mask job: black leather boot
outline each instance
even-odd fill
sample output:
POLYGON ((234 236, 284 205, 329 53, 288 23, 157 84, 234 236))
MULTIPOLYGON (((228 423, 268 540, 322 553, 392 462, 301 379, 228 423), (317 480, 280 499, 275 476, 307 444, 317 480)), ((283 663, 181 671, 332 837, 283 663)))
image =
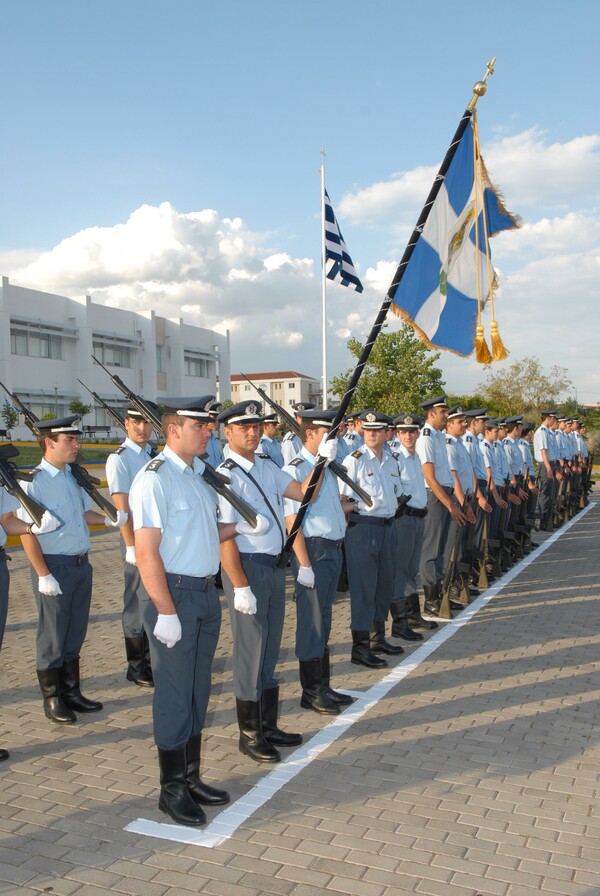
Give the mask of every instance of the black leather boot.
POLYGON ((8 759, 10 754, 9 753, 6 749, 2 748, 0 748, 0 761, 4 761, 8 759))
POLYGON ((333 690, 330 685, 330 677, 331 673, 330 664, 330 650, 326 647, 321 661, 322 679, 323 689, 327 696, 341 707, 345 707, 352 704, 355 700, 351 695, 333 690))
POLYGON ((89 700, 81 694, 80 685, 80 663, 79 656, 73 659, 65 662, 59 672, 59 676, 61 687, 61 696, 64 704, 69 708, 84 713, 90 713, 102 710, 103 706, 102 702, 89 700))
POLYGON ((291 733, 285 732, 277 726, 279 710, 279 687, 277 686, 263 691, 261 698, 261 707, 262 731, 265 738, 269 743, 278 746, 299 746, 302 742, 302 735, 298 733, 291 733))
POLYGON ((61 697, 60 681, 58 668, 43 670, 37 670, 37 675, 43 699, 44 712, 47 718, 59 724, 71 724, 76 722, 77 718, 74 712, 65 705, 61 697))
POLYGON ((161 789, 159 800, 159 808, 176 822, 183 825, 198 826, 205 824, 207 819, 203 810, 199 807, 190 794, 186 780, 186 747, 175 750, 158 750, 161 789))
POLYGON ((365 666, 369 668, 380 668, 387 667, 388 663, 383 659, 375 655, 370 648, 370 639, 368 631, 358 631, 352 630, 353 647, 351 653, 351 663, 365 666))
POLYGON ((411 629, 407 617, 407 600, 402 601, 393 601, 390 606, 390 611, 392 618, 392 626, 391 633, 392 637, 397 637, 410 642, 423 641, 423 636, 419 633, 411 629))
POLYGON ((282 759, 279 753, 266 739, 263 733, 261 715, 261 704, 257 701, 240 700, 236 698, 236 707, 238 724, 240 732, 239 747, 240 752, 259 762, 278 762, 282 759))
POLYGON ((322 675, 322 658, 299 661, 300 681, 302 686, 301 707, 307 709, 312 709, 318 713, 336 715, 340 713, 340 706, 323 690, 322 675))
POLYGON ((200 805, 222 805, 230 802, 230 796, 227 791, 212 787, 201 780, 200 775, 201 734, 191 736, 186 745, 186 779, 188 790, 194 802, 200 805))
POLYGON ((424 585, 424 591, 425 601, 424 608, 426 613, 435 616, 439 616, 441 600, 437 584, 435 585, 424 585))
POLYGON ((141 687, 153 687, 154 684, 151 670, 146 661, 145 644, 144 636, 125 638, 125 644, 128 666, 126 676, 127 680, 132 682, 141 687))
POLYGON ((406 597, 407 619, 408 625, 413 629, 418 628, 422 628, 426 630, 432 630, 437 628, 438 624, 432 620, 427 620, 422 617, 420 609, 420 602, 419 595, 415 593, 406 597))
POLYGON ((403 647, 392 645, 385 637, 385 622, 374 622, 373 629, 370 636, 370 644, 371 650, 375 653, 384 653, 388 655, 398 655, 404 653, 403 647))

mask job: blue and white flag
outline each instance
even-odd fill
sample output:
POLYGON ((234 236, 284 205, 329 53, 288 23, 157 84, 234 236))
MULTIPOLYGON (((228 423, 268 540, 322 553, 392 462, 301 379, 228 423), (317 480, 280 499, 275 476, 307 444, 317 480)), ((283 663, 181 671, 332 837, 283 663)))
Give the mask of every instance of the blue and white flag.
POLYGON ((328 279, 338 281, 345 286, 354 288, 360 294, 363 290, 363 286, 358 276, 338 225, 327 191, 325 191, 325 261, 326 275, 328 279))
POLYGON ((486 220, 484 224, 481 196, 476 199, 473 122, 469 121, 394 296, 395 312, 414 327, 428 347, 443 348, 465 356, 470 355, 474 349, 478 310, 477 270, 479 270, 480 296, 483 305, 489 296, 495 276, 492 268, 490 284, 485 242, 498 231, 519 227, 519 221, 507 212, 487 176, 483 162, 479 159, 483 179, 486 220), (478 245, 476 241, 475 217, 477 213, 478 245))

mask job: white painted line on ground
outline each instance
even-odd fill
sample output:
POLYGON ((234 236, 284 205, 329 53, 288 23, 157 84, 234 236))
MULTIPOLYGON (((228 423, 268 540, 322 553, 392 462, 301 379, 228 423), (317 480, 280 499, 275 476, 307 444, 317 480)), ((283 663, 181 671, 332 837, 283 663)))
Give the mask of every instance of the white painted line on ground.
POLYGON ((526 568, 553 544, 591 509, 596 505, 593 501, 574 518, 559 529, 463 610, 458 617, 450 620, 410 656, 393 669, 382 680, 360 695, 358 700, 277 766, 244 796, 225 809, 206 827, 200 830, 188 827, 139 819, 126 826, 126 831, 182 843, 210 848, 219 847, 250 817, 289 781, 302 771, 384 697, 394 686, 405 678, 471 619, 483 607, 496 596, 526 568))

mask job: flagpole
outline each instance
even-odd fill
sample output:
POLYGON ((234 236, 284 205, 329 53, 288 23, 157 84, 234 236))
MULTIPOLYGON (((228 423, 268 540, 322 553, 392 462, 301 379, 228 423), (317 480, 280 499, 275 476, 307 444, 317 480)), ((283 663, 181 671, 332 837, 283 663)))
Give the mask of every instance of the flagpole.
MULTIPOLYGON (((395 274, 349 382, 347 389, 337 410, 328 438, 334 438, 345 415, 376 340, 383 326, 389 309, 431 210, 444 181, 459 144, 472 117, 475 106, 479 97, 484 95, 487 89, 485 82, 488 76, 493 73, 495 58, 487 64, 487 71, 483 80, 476 82, 473 88, 473 96, 460 121, 431 189, 395 274)), ((325 463, 321 458, 316 463, 300 507, 282 553, 282 563, 287 563, 297 533, 301 526, 325 463)))
POLYGON ((321 278, 322 300, 322 388, 323 392, 322 399, 322 407, 327 410, 327 321, 326 288, 326 240, 325 217, 325 151, 323 146, 321 152, 322 158, 322 164, 320 169, 321 177, 321 278))

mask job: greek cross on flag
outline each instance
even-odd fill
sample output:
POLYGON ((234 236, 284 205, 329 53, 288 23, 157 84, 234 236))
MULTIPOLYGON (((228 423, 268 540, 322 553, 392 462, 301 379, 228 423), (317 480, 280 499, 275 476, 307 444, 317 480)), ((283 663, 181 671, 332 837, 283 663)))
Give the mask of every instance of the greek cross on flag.
POLYGON ((501 230, 519 227, 519 221, 508 213, 490 182, 481 159, 486 219, 484 224, 481 197, 476 201, 473 124, 471 120, 462 137, 394 296, 395 311, 416 329, 419 335, 429 347, 446 349, 465 356, 471 354, 474 348, 478 309, 477 271, 479 270, 480 294, 483 304, 489 296, 495 275, 493 271, 490 284, 486 254, 486 225, 488 238, 501 230), (478 248, 476 241, 475 216, 477 212, 478 248))
POLYGON ((325 257, 326 275, 329 280, 339 281, 342 285, 352 287, 360 294, 363 290, 363 285, 358 277, 337 222, 327 191, 325 191, 325 257))

